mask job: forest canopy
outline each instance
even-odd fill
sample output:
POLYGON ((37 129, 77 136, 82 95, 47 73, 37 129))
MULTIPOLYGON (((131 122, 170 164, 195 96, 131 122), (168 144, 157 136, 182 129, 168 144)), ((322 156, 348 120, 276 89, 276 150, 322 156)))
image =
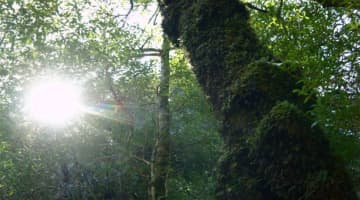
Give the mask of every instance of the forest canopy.
POLYGON ((0 199, 229 199, 236 199, 238 193, 249 194, 248 199, 266 199, 263 195, 277 199, 298 199, 290 194, 298 193, 286 178, 271 179, 272 174, 291 173, 298 173, 297 167, 287 168, 286 163, 276 163, 277 169, 268 169, 265 165, 272 166, 274 160, 286 157, 268 157, 269 148, 281 156, 284 148, 294 155, 289 162, 297 159, 296 154, 305 148, 307 155, 329 156, 329 160, 319 164, 314 159, 311 169, 322 169, 333 157, 337 164, 329 167, 338 169, 335 180, 326 170, 309 177, 305 185, 295 187, 306 190, 309 199, 322 199, 311 196, 318 186, 330 180, 339 184, 349 176, 349 183, 341 184, 355 191, 360 191, 360 78, 360 10, 357 1, 270 0, 228 1, 201 0, 197 2, 137 0, 65 0, 1 0, 0 5, 0 199), (294 120, 305 126, 285 130, 297 136, 295 143, 283 130, 294 120), (250 164, 257 167, 255 180, 252 173, 243 169, 250 164), (232 180, 245 174, 250 178, 237 183, 232 180), (276 137, 286 142, 277 149, 276 137), (302 147, 301 139, 311 141, 302 147), (226 18, 209 19, 219 14, 226 18), (230 7, 234 13, 220 10, 230 7), (249 191, 262 191, 259 196, 249 191), (237 17, 245 21, 234 21, 237 17))

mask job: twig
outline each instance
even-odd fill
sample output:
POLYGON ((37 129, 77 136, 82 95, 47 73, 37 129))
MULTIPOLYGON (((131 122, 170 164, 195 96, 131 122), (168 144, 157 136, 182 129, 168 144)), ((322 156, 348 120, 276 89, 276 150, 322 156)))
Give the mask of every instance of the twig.
POLYGON ((132 11, 134 7, 134 1, 133 0, 129 0, 130 2, 130 7, 127 14, 126 14, 125 18, 127 18, 130 14, 132 11))
POLYGON ((277 14, 277 18, 281 18, 281 14, 283 6, 283 2, 284 4, 283 0, 280 0, 280 3, 277 14))
POLYGON ((121 14, 113 16, 116 18, 121 17, 125 17, 126 20, 131 13, 134 8, 134 0, 129 0, 130 4, 130 7, 126 14, 121 14))
POLYGON ((149 42, 152 37, 150 35, 149 38, 148 36, 142 45, 141 45, 140 49, 143 49, 145 45, 149 42))
POLYGON ((160 12, 160 7, 158 6, 151 17, 150 18, 148 22, 148 23, 152 23, 150 22, 153 21, 153 25, 156 25, 156 21, 158 16, 160 12))

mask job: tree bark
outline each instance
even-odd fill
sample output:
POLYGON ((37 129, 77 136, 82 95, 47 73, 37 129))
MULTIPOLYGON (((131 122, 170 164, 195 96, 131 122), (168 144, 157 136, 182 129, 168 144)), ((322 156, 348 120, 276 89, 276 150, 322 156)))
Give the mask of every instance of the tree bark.
POLYGON ((329 146, 322 131, 316 127, 312 127, 313 122, 305 114, 309 105, 303 105, 304 100, 291 91, 302 86, 297 85, 299 73, 285 70, 286 67, 272 64, 275 60, 271 52, 260 43, 249 23, 249 14, 244 4, 236 0, 200 0, 196 1, 180 0, 159 0, 160 9, 164 17, 162 25, 165 32, 174 44, 184 46, 188 52, 195 73, 200 84, 210 100, 222 123, 221 134, 225 142, 224 155, 220 158, 218 184, 216 194, 218 199, 356 199, 354 191, 341 161, 330 152, 329 146))
POLYGON ((340 7, 354 9, 360 9, 360 1, 358 0, 314 0, 321 4, 325 7, 340 7))
POLYGON ((151 169, 151 187, 150 191, 152 200, 162 200, 167 199, 167 179, 169 170, 170 150, 170 136, 169 132, 170 122, 169 99, 169 85, 170 69, 169 60, 170 42, 164 34, 161 55, 160 83, 159 88, 159 130, 158 135, 156 139, 155 150, 153 154, 151 169))

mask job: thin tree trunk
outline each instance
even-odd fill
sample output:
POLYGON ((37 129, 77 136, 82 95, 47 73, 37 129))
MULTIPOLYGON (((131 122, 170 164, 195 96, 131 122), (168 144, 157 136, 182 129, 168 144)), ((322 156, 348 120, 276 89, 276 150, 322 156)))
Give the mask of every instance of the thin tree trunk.
POLYGON ((151 198, 153 200, 160 200, 167 199, 167 179, 169 170, 170 146, 170 140, 169 127, 170 123, 169 100, 169 78, 170 74, 169 57, 170 43, 166 36, 164 36, 163 41, 161 55, 160 83, 159 88, 159 131, 156 139, 155 148, 153 154, 151 169, 151 182, 150 186, 151 198))

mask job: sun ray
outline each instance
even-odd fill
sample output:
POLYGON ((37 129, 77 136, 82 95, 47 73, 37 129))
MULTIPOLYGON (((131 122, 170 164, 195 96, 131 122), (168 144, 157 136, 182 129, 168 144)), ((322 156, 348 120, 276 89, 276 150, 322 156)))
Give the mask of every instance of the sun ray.
POLYGON ((133 123, 133 120, 129 119, 130 118, 126 116, 128 115, 126 112, 117 110, 117 105, 111 104, 106 104, 102 103, 95 106, 85 106, 81 109, 84 113, 100 117, 114 121, 118 122, 119 123, 124 123, 129 125, 133 123))

